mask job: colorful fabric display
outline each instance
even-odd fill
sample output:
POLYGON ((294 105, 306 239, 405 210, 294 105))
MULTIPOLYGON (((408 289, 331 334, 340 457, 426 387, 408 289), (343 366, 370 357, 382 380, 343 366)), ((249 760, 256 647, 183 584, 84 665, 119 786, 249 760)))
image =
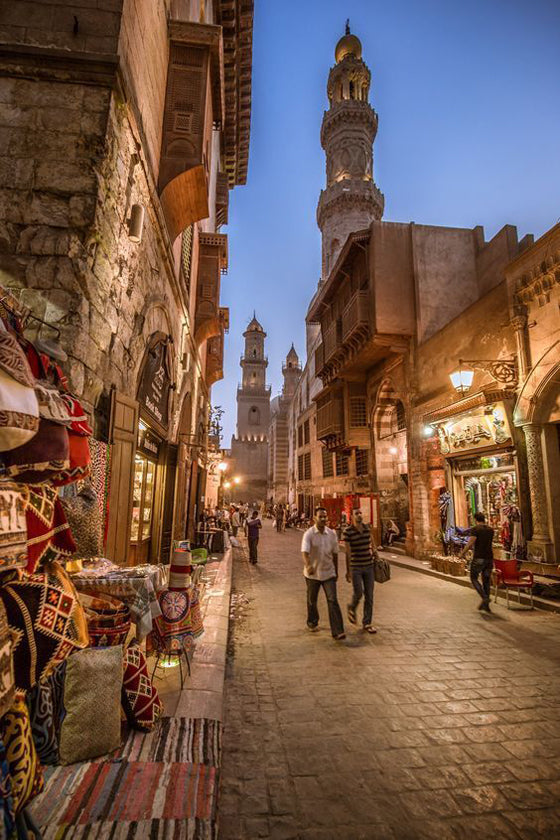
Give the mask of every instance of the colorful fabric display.
POLYGON ((191 551, 174 550, 173 555, 173 559, 170 566, 169 590, 173 591, 185 589, 191 585, 191 576, 192 568, 191 551))
POLYGON ((12 782, 5 747, 0 739, 0 815, 0 836, 8 840, 11 838, 15 828, 15 813, 12 792, 12 782), (5 833, 2 833, 2 826, 5 833))
POLYGON ((55 562, 47 562, 42 572, 7 582, 0 588, 0 597, 4 603, 13 640, 15 683, 18 689, 29 690, 39 681, 44 681, 69 654, 88 645, 89 639, 85 615, 74 586, 61 566, 55 562))
POLYGON ((14 811, 18 814, 43 788, 43 775, 32 737, 29 713, 23 697, 17 697, 12 706, 0 722, 0 735, 6 751, 6 757, 10 770, 12 792, 14 811))
POLYGON ((29 712, 33 739, 39 759, 43 765, 57 764, 59 759, 59 741, 60 729, 63 713, 63 699, 64 679, 66 663, 61 663, 47 680, 36 685, 26 696, 26 702, 29 712))
POLYGON ((8 451, 18 447, 32 439, 39 429, 39 408, 34 389, 28 386, 21 384, 0 368, 0 451, 8 451))
POLYGON ((16 568, 25 568, 27 564, 27 535, 26 512, 28 494, 24 488, 10 482, 0 482, 0 571, 16 568))
POLYGON ((56 387, 45 381, 36 381, 35 386, 35 392, 38 400, 40 417, 53 422, 69 427, 71 426, 71 417, 66 403, 56 387))
POLYGON ((136 644, 132 644, 125 651, 123 664, 124 668, 122 694, 122 704, 129 723, 133 728, 146 731, 152 730, 163 712, 163 707, 156 689, 149 675, 146 659, 143 652, 136 644))
POLYGON ((77 481, 61 490, 60 500, 70 527, 71 533, 76 545, 76 552, 81 559, 99 557, 103 552, 102 539, 102 523, 97 494, 89 479, 84 479, 79 489, 77 481))
POLYGON ((27 571, 32 575, 43 563, 58 559, 61 555, 68 556, 76 552, 76 546, 66 518, 63 505, 58 497, 56 489, 48 485, 44 484, 29 487, 26 511, 27 535, 27 571))
MULTIPOLYGON (((101 545, 105 546, 106 535, 108 520, 108 503, 110 484, 111 463, 110 460, 110 446, 106 443, 99 441, 92 437, 88 440, 90 449, 91 459, 90 475, 92 484, 97 496, 101 520, 101 545)), ((99 553, 103 553, 102 549, 99 553)))
POLYGON ((66 764, 87 760, 113 751, 119 747, 121 731, 121 693, 123 678, 123 649, 119 646, 108 648, 90 648, 77 652, 68 659, 64 685, 64 705, 65 715, 62 723, 59 744, 60 762, 66 764))
POLYGON ((38 430, 32 439, 20 446, 4 453, 3 458, 5 475, 13 477, 17 476, 19 482, 33 484, 49 481, 63 471, 69 469, 69 440, 68 429, 64 426, 41 417, 38 430))
POLYGON ((0 718, 11 707, 15 694, 15 689, 13 667, 13 655, 12 651, 13 645, 6 612, 3 604, 0 600, 0 718))
POLYGON ((88 438, 92 436, 92 430, 87 420, 87 415, 78 400, 69 393, 64 393, 62 398, 67 408, 71 418, 71 425, 68 431, 69 437, 69 468, 61 473, 53 482, 57 487, 66 484, 86 478, 90 473, 91 458, 88 438))
POLYGON ((161 616, 156 617, 154 623, 154 632, 152 636, 152 642, 156 650, 163 652, 180 652, 183 648, 183 643, 185 638, 192 635, 192 628, 189 590, 172 591, 166 590, 159 594, 158 599, 161 611, 161 616))
POLYGON ((204 627, 200 605, 200 600, 198 587, 194 586, 192 594, 191 607, 191 612, 192 634, 194 638, 196 638, 202 635, 204 631, 204 627))

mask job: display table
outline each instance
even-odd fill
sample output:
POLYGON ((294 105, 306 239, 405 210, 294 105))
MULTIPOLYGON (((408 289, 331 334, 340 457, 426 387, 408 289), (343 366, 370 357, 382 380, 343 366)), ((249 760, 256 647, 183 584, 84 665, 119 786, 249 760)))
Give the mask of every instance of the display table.
POLYGON ((98 573, 94 570, 86 570, 72 575, 72 580, 78 591, 97 596, 109 595, 122 601, 129 607, 132 621, 136 624, 136 637, 141 642, 152 630, 153 618, 162 615, 156 594, 166 587, 168 582, 169 566, 146 565, 124 568, 118 567, 108 570, 103 570, 98 573))

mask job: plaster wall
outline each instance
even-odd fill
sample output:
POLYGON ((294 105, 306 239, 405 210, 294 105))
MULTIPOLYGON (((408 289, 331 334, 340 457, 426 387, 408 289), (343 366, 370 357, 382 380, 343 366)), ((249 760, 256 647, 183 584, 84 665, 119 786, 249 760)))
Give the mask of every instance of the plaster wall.
POLYGON ((370 286, 373 290, 373 315, 376 332, 383 333, 411 335, 414 330, 415 306, 410 225, 378 221, 372 224, 370 242, 370 286))
POLYGON ((413 224, 411 228, 413 268, 415 277, 417 332, 419 344, 428 339, 478 298, 478 285, 475 260, 476 254, 473 230, 417 225, 413 224))

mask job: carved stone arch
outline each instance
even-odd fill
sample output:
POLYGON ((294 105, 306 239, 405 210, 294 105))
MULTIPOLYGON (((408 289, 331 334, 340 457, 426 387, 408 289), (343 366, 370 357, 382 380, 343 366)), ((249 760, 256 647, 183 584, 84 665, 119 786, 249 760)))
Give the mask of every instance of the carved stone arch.
POLYGON ((531 423, 540 423, 547 422, 550 415, 551 403, 560 393, 560 340, 557 340, 541 357, 532 369, 524 383, 518 397, 514 410, 514 425, 521 426, 531 423))
POLYGON ((133 383, 138 382, 141 369, 145 361, 145 349, 152 336, 157 333, 167 336, 172 335, 172 322, 165 301, 159 298, 148 298, 141 311, 136 317, 132 336, 130 341, 131 355, 131 379, 133 383))

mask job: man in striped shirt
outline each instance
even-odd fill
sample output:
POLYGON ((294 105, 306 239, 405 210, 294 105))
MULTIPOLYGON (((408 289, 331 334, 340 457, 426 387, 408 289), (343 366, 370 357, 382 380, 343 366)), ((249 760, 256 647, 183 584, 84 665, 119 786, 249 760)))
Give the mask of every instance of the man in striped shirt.
POLYGON ((353 624, 357 624, 357 607, 362 597, 364 597, 363 624, 364 630, 372 634, 378 632, 372 624, 374 587, 374 560, 377 555, 376 550, 372 547, 370 530, 363 522, 363 516, 360 508, 352 510, 352 523, 345 530, 343 534, 346 552, 346 579, 353 584, 353 597, 347 608, 349 621, 353 624))

